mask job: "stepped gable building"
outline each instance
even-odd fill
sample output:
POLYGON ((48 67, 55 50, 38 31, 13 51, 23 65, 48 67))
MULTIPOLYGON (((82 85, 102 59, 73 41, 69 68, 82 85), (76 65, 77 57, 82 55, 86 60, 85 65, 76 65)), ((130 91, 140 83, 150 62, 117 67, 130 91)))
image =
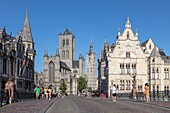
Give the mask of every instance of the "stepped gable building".
POLYGON ((75 41, 76 39, 74 35, 66 28, 65 32, 58 35, 58 45, 59 47, 56 52, 55 56, 51 54, 49 56, 47 50, 44 55, 44 81, 45 79, 44 84, 45 87, 52 86, 55 93, 56 92, 60 92, 59 88, 61 83, 64 81, 67 86, 67 94, 71 94, 77 95, 78 91, 78 83, 77 81, 80 76, 83 76, 84 78, 84 58, 80 53, 79 59, 77 60, 75 60, 75 54, 76 50, 75 41))
POLYGON ((10 78, 14 81, 16 90, 22 90, 33 91, 34 87, 34 60, 36 52, 34 48, 34 44, 31 30, 28 18, 28 13, 26 10, 26 15, 24 24, 23 28, 20 33, 21 34, 17 34, 16 37, 11 36, 11 33, 10 35, 6 32, 6 28, 4 26, 0 31, 0 90, 5 88, 5 84, 8 80, 10 78))
POLYGON ((104 46, 102 50, 100 58, 98 60, 99 86, 99 90, 102 91, 109 96, 110 96, 110 92, 112 84, 116 84, 119 91, 119 93, 130 93, 133 87, 137 87, 136 88, 138 92, 143 92, 145 83, 149 83, 151 92, 152 91, 162 91, 169 90, 170 84, 170 75, 169 77, 170 71, 169 73, 170 67, 170 60, 169 56, 166 56, 162 49, 158 48, 154 43, 150 37, 148 40, 141 44, 138 38, 138 28, 136 28, 136 33, 133 32, 131 27, 130 18, 128 18, 126 23, 125 26, 123 33, 121 35, 120 28, 119 26, 118 31, 116 42, 116 43, 112 44, 108 44, 105 40, 104 46))
POLYGON ((96 83, 97 79, 96 75, 97 77, 96 72, 97 67, 96 64, 96 54, 93 49, 92 40, 90 43, 90 48, 88 53, 86 53, 86 68, 87 82, 88 87, 89 87, 93 90, 97 90, 97 84, 96 83))

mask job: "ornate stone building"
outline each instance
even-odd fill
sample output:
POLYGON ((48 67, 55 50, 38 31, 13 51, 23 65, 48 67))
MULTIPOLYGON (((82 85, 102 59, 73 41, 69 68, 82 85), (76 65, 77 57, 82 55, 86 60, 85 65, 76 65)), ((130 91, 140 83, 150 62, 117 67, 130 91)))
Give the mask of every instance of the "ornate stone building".
POLYGON ((158 48, 153 42, 151 38, 148 39, 148 40, 141 44, 138 38, 138 28, 136 28, 136 33, 133 32, 131 26, 130 19, 128 18, 123 32, 121 35, 120 28, 118 28, 118 33, 116 41, 116 43, 112 44, 108 44, 105 40, 105 43, 100 57, 98 60, 99 86, 99 90, 102 91, 110 96, 109 92, 112 84, 116 84, 119 91, 119 93, 124 93, 131 92, 133 86, 136 87, 139 92, 143 92, 145 83, 149 83, 151 91, 156 90, 160 91, 169 90, 170 84, 169 71, 170 67, 170 60, 168 56, 164 53, 162 49, 158 48))
POLYGON ((5 27, 3 27, 0 31, 0 90, 5 88, 5 84, 9 78, 12 78, 15 84, 15 88, 18 90, 26 90, 30 91, 34 89, 34 60, 35 54, 36 52, 34 48, 34 44, 31 31, 29 22, 28 17, 28 12, 26 12, 26 15, 24 24, 23 28, 20 33, 16 37, 10 36, 12 35, 7 34, 5 27))
POLYGON ((87 82, 88 87, 89 87, 93 90, 97 90, 97 86, 96 81, 97 81, 96 74, 96 67, 97 69, 96 62, 96 54, 93 49, 92 40, 90 43, 90 48, 88 53, 86 53, 86 68, 87 82))
POLYGON ((58 43, 59 47, 57 51, 56 52, 55 56, 51 54, 49 56, 47 50, 44 55, 44 75, 45 79, 44 86, 47 87, 51 85, 56 93, 57 92, 61 91, 59 89, 61 83, 64 82, 66 83, 67 87, 67 94, 73 93, 71 94, 77 95, 78 91, 77 80, 80 76, 84 76, 84 59, 81 53, 78 60, 75 60, 75 48, 76 50, 75 43, 75 37, 67 28, 63 34, 61 32, 58 36, 58 43))

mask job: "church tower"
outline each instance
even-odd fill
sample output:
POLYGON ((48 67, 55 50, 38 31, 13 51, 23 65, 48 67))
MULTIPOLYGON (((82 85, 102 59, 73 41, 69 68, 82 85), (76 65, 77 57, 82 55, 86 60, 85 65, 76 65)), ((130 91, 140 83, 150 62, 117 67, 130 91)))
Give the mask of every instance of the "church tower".
POLYGON ((67 27, 65 31, 62 35, 61 32, 58 37, 59 39, 58 38, 59 42, 58 41, 59 48, 59 52, 61 60, 61 61, 65 62, 71 69, 73 66, 73 61, 75 58, 75 38, 72 33, 72 32, 69 31, 67 27))
POLYGON ((26 49, 27 49, 28 53, 28 58, 32 60, 34 62, 35 55, 36 53, 34 47, 34 43, 33 39, 30 25, 28 17, 28 12, 26 9, 26 15, 24 23, 23 28, 21 31, 21 35, 23 43, 24 44, 26 49))
POLYGON ((96 74, 96 54, 93 49, 92 42, 91 40, 90 44, 90 48, 88 53, 86 53, 86 69, 87 79, 88 83, 87 83, 89 88, 90 87, 93 89, 91 90, 96 90, 97 88, 96 79, 97 81, 96 74))

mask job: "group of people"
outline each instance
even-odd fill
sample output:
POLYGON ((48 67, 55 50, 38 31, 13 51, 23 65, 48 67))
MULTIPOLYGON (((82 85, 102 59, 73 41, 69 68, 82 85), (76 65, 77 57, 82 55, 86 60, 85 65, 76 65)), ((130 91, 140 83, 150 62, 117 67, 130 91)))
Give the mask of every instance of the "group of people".
POLYGON ((46 99, 47 100, 51 100, 52 96, 52 91, 51 87, 47 88, 37 86, 34 90, 35 96, 37 101, 38 100, 40 99, 41 100, 46 99))
MULTIPOLYGON (((146 99, 146 103, 150 102, 149 88, 149 85, 150 84, 146 83, 144 89, 144 94, 146 99)), ((111 98, 112 96, 112 101, 116 101, 116 96, 118 92, 118 91, 115 84, 112 86, 112 93, 111 98)), ((135 87, 132 89, 132 94, 134 99, 136 99, 136 95, 137 91, 135 87)))

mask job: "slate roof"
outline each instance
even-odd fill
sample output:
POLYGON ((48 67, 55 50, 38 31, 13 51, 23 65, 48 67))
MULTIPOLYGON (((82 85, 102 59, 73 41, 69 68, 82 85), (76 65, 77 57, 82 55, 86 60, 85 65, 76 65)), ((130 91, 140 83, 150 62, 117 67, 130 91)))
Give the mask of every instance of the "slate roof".
POLYGON ((67 27, 65 31, 63 34, 64 35, 71 35, 73 33, 69 31, 67 27))
POLYGON ((150 39, 147 40, 140 45, 143 47, 145 47, 149 40, 150 39))
POLYGON ((78 60, 74 60, 73 63, 73 68, 79 68, 79 61, 78 60))
POLYGON ((60 67, 64 68, 68 70, 71 70, 67 65, 65 62, 61 61, 60 62, 60 67))

